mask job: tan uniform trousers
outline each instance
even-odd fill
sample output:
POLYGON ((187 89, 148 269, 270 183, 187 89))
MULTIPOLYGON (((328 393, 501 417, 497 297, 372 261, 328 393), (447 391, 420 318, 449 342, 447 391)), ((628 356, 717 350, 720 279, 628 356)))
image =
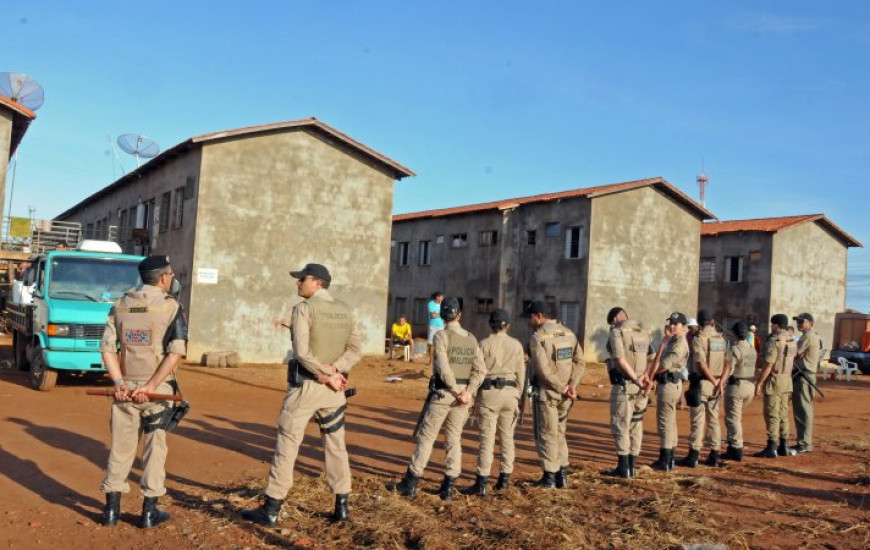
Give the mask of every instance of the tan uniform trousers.
POLYGON ((719 417, 719 410, 721 399, 721 395, 714 398, 710 389, 710 396, 706 390, 701 397, 701 404, 697 407, 690 407, 690 426, 689 445, 692 450, 700 451, 705 444, 711 450, 719 451, 721 444, 721 429, 719 417))
POLYGON ((566 434, 568 416, 573 402, 569 399, 550 399, 545 401, 535 400, 534 405, 539 416, 540 432, 537 444, 543 470, 547 472, 558 472, 560 468, 569 466, 569 455, 566 434))
POLYGON ((743 447, 743 436, 742 419, 743 411, 753 400, 755 387, 753 382, 748 380, 740 380, 735 384, 727 384, 725 391, 725 418, 727 434, 727 442, 729 446, 739 449, 743 447))
POLYGON ((422 422, 418 435, 416 448, 412 456, 409 468, 412 474, 418 477, 422 476, 429 461, 434 444, 443 424, 445 432, 445 477, 458 478, 461 474, 461 461, 462 455, 461 438, 463 429, 470 412, 470 406, 446 399, 432 402, 422 422))
MULTIPOLYGON (((304 380, 302 387, 291 387, 286 394, 278 421, 278 431, 274 457, 266 485, 265 494, 274 499, 283 500, 293 485, 293 472, 299 449, 304 438, 306 426, 315 414, 326 419, 347 403, 343 392, 335 392, 327 386, 311 380, 304 380)), ((327 482, 334 494, 348 494, 351 490, 351 477, 347 450, 345 444, 345 428, 342 426, 334 431, 323 434, 325 461, 325 470, 327 482)), ((344 415, 342 414, 327 423, 326 429, 344 421, 344 415)))
POLYGON ((771 374, 764 387, 764 416, 769 440, 776 442, 781 438, 786 440, 790 434, 788 414, 788 404, 791 399, 792 387, 790 374, 771 374))
MULTIPOLYGON (((793 392, 792 397, 793 411, 797 440, 798 445, 805 447, 811 450, 813 449, 813 424, 814 420, 813 397, 814 390, 803 377, 799 375, 793 378, 793 392)), ((811 381, 816 384, 816 374, 807 374, 811 381)))
POLYGON ((495 437, 497 428, 500 444, 500 473, 508 474, 512 473, 515 455, 514 435, 515 423, 517 419, 520 394, 520 390, 513 387, 507 387, 500 389, 481 390, 479 396, 480 440, 478 459, 477 475, 486 477, 490 475, 494 454, 495 437))
POLYGON ((641 393, 628 395, 624 386, 620 385, 612 385, 610 401, 611 429, 618 455, 630 455, 638 456, 641 451, 643 436, 643 418, 649 399, 641 393))
MULTIPOLYGON (((112 439, 106 474, 101 486, 103 493, 115 492, 128 493, 130 489, 127 479, 136 455, 140 435, 141 419, 155 413, 159 413, 168 406, 167 402, 148 402, 144 403, 116 402, 112 405, 110 421, 112 439)), ((144 435, 144 442, 142 458, 143 468, 141 479, 142 494, 146 497, 159 497, 165 495, 165 463, 168 451, 165 430, 160 429, 144 435)), ((156 393, 173 393, 170 384, 164 383, 156 389, 156 393)), ((146 382, 124 381, 130 391, 146 384, 146 382)))
POLYGON ((660 383, 657 384, 656 394, 657 416, 657 427, 660 439, 660 448, 665 449, 672 449, 676 448, 678 441, 678 435, 676 417, 676 407, 680 400, 682 393, 682 382, 670 383, 660 383))

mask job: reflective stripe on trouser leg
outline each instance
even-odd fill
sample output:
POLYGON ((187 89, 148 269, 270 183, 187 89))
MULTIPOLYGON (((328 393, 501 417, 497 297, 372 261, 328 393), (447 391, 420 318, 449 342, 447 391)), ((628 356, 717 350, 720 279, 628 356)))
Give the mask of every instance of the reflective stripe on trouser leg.
MULTIPOLYGON (((801 376, 794 377, 794 386, 792 395, 794 420, 795 424, 797 441, 798 445, 811 449, 813 446, 813 424, 814 420, 813 397, 813 390, 806 380, 801 376)), ((816 377, 813 373, 808 375, 812 383, 816 383, 816 377)))
POLYGON ((419 429, 416 445, 409 467, 411 473, 417 477, 421 477, 429 461, 434 443, 450 410, 450 405, 432 402, 429 407, 419 429))
POLYGON ((680 399, 682 388, 682 383, 669 383, 665 384, 658 384, 657 389, 657 397, 656 401, 657 409, 657 427, 660 438, 660 447, 664 449, 672 449, 676 447, 678 436, 676 418, 676 406, 680 399))
POLYGON ((725 397, 727 441, 729 445, 735 448, 743 448, 743 442, 742 415, 744 409, 752 402, 754 395, 754 384, 749 381, 740 380, 737 384, 730 384, 726 386, 725 397))

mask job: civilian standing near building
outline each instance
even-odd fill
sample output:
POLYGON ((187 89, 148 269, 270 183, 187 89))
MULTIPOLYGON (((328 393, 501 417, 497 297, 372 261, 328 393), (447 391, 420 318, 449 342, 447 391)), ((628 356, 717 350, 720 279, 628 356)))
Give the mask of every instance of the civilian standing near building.
POLYGON ((658 460, 651 465, 653 469, 668 472, 674 468, 674 452, 678 442, 678 436, 676 418, 676 407, 679 401, 682 389, 681 372, 685 365, 689 355, 689 350, 685 336, 686 317, 682 313, 674 312, 666 320, 668 324, 665 329, 665 336, 647 378, 657 382, 656 395, 657 417, 657 427, 660 439, 660 454, 658 460))
POLYGON ((750 343, 752 333, 745 321, 739 321, 734 324, 732 329, 737 339, 736 343, 731 346, 731 355, 730 368, 727 372, 727 384, 725 390, 725 418, 727 434, 727 448, 723 458, 736 461, 743 461, 743 435, 742 420, 743 412, 753 400, 754 390, 755 366, 757 362, 757 356, 754 346, 750 343))
POLYGON ((649 336, 635 321, 630 320, 625 310, 620 307, 613 307, 607 315, 607 321, 611 328, 606 348, 611 357, 608 361, 608 374, 612 385, 610 398, 611 432, 614 438, 617 454, 617 467, 607 474, 627 478, 635 478, 635 462, 641 451, 643 434, 643 418, 649 398, 644 391, 649 384, 645 376, 648 369, 648 363, 654 356, 649 336))
POLYGON ((427 303, 428 319, 428 332, 427 339, 430 365, 432 363, 434 344, 434 337, 436 333, 444 329, 444 320, 441 315, 441 304, 444 300, 444 296, 439 290, 432 294, 431 301, 427 303))
POLYGON ((490 313, 489 324, 493 333, 479 343, 485 365, 484 379, 475 399, 479 413, 479 442, 477 474, 475 484, 463 490, 463 494, 485 496, 494 453, 496 430, 500 441, 500 473, 494 489, 501 490, 508 488, 515 458, 514 434, 525 377, 524 354, 522 344, 516 339, 508 335, 510 320, 508 312, 502 309, 495 309, 490 313))
POLYGON ((182 357, 186 354, 187 329, 180 304, 168 292, 172 286, 173 274, 168 257, 151 255, 137 266, 144 286, 128 290, 114 305, 110 312, 100 346, 103 361, 115 387, 110 423, 112 438, 106 475, 101 488, 106 494, 106 503, 101 520, 103 526, 115 526, 119 518, 121 493, 129 492, 127 478, 135 457, 141 430, 144 434, 143 469, 140 482, 144 499, 141 517, 141 528, 151 528, 168 519, 170 515, 157 508, 157 499, 165 494, 165 462, 167 455, 165 415, 167 408, 164 402, 150 402, 147 393, 174 393, 177 386, 169 381, 182 357))
POLYGON ((808 313, 802 313, 795 318, 798 328, 802 334, 798 342, 795 369, 800 369, 806 377, 799 375, 793 377, 793 392, 792 397, 794 418, 797 437, 797 445, 791 449, 797 453, 805 453, 813 451, 813 424, 814 420, 813 401, 813 390, 809 383, 816 384, 816 375, 821 357, 822 342, 820 337, 814 329, 814 320, 812 315, 808 313))
POLYGON ((550 307, 546 302, 536 301, 530 304, 524 313, 534 331, 530 338, 529 347, 531 370, 537 394, 533 402, 536 428, 536 441, 544 474, 537 485, 546 488, 567 488, 569 456, 566 434, 568 415, 577 397, 576 389, 579 384, 585 369, 582 348, 573 332, 551 317, 550 307))
POLYGON ((445 474, 439 493, 442 500, 451 500, 455 481, 461 474, 461 435, 469 415, 472 399, 483 380, 486 368, 483 355, 475 337, 460 326, 461 314, 459 300, 451 297, 440 302, 440 317, 447 321, 446 328, 434 335, 434 351, 433 374, 430 383, 430 391, 423 408, 415 450, 403 479, 398 483, 387 483, 387 489, 414 499, 419 479, 423 474, 430 458, 433 446, 443 424, 445 431, 445 445, 446 449, 445 474))
POLYGON ((316 419, 323 436, 326 480, 335 496, 335 506, 331 521, 340 521, 348 519, 348 496, 351 490, 351 476, 345 442, 345 423, 347 375, 361 357, 361 343, 352 312, 347 305, 331 296, 329 291, 331 276, 327 268, 319 264, 308 264, 300 271, 291 271, 290 275, 297 280, 297 294, 304 300, 293 307, 290 328, 294 358, 290 362, 288 374, 288 388, 278 420, 278 431, 273 461, 264 492, 264 502, 259 508, 243 510, 242 518, 271 527, 276 526, 282 503, 293 484, 293 471, 305 430, 313 415, 316 419))
POLYGON ((692 341, 692 356, 690 374, 690 387, 685 399, 690 408, 690 421, 689 450, 687 456, 675 462, 678 466, 697 467, 702 446, 705 445, 711 450, 705 463, 709 466, 720 466, 721 430, 719 416, 719 405, 724 392, 726 378, 722 376, 730 359, 727 355, 727 343, 724 337, 716 331, 711 313, 705 309, 700 309, 697 319, 701 329, 692 341))
POLYGON ((773 458, 789 455, 789 450, 786 443, 789 435, 788 405, 793 388, 791 373, 798 346, 789 336, 787 331, 788 317, 784 314, 776 314, 771 319, 771 333, 765 344, 764 365, 756 383, 755 396, 764 395, 764 415, 768 436, 767 447, 753 456, 773 458))

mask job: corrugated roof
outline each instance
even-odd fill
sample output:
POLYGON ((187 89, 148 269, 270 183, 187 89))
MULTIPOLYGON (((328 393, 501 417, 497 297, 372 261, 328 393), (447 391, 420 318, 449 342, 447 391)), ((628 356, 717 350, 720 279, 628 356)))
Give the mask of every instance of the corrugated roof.
POLYGON ((171 159, 197 146, 211 142, 261 133, 275 132, 295 128, 303 128, 312 130, 340 142, 392 171, 396 180, 416 174, 406 167, 368 147, 312 116, 311 118, 252 126, 204 134, 192 137, 166 150, 136 169, 128 173, 106 187, 100 190, 58 215, 56 219, 62 220, 81 208, 96 201, 159 167, 171 159))
POLYGON ((823 214, 810 214, 806 215, 738 220, 708 222, 702 224, 701 236, 713 236, 725 233, 744 232, 776 232, 786 228, 811 221, 816 222, 824 226, 836 236, 842 240, 847 247, 863 247, 862 243, 841 229, 823 214))
POLYGON ((13 155, 32 121, 36 118, 36 113, 30 109, 4 96, 0 96, 0 105, 13 111, 12 130, 9 157, 13 155))
POLYGON ((655 187, 685 206, 702 220, 716 218, 712 213, 662 177, 651 178, 593 187, 581 188, 559 192, 542 194, 463 206, 423 211, 418 212, 394 215, 393 221, 398 222, 428 218, 434 218, 510 208, 525 204, 548 202, 563 199, 581 197, 592 198, 649 186, 655 187))

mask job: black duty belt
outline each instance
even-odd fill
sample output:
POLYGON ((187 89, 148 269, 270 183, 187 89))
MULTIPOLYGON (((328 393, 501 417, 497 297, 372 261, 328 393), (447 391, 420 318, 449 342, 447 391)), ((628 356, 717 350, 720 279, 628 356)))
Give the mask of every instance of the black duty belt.
MULTIPOLYGON (((449 389, 439 377, 433 376, 430 380, 430 390, 436 391, 439 390, 447 390, 449 389)), ((456 378, 455 381, 456 385, 468 385, 470 379, 466 378, 456 378)))
POLYGON ((503 378, 488 378, 483 381, 481 385, 481 389, 485 390, 496 389, 502 389, 506 387, 517 387, 517 383, 516 380, 503 378))
POLYGON ((305 380, 317 380, 317 376, 312 373, 301 365, 297 359, 291 359, 288 364, 288 384, 292 387, 301 387, 305 380))
POLYGON ((658 374, 655 378, 657 382, 661 384, 672 383, 679 383, 682 379, 679 373, 675 372, 663 372, 658 374))
POLYGON ((729 384, 727 385, 733 385, 737 384, 741 381, 745 381, 754 382, 754 377, 736 377, 732 375, 728 379, 727 383, 729 384))

